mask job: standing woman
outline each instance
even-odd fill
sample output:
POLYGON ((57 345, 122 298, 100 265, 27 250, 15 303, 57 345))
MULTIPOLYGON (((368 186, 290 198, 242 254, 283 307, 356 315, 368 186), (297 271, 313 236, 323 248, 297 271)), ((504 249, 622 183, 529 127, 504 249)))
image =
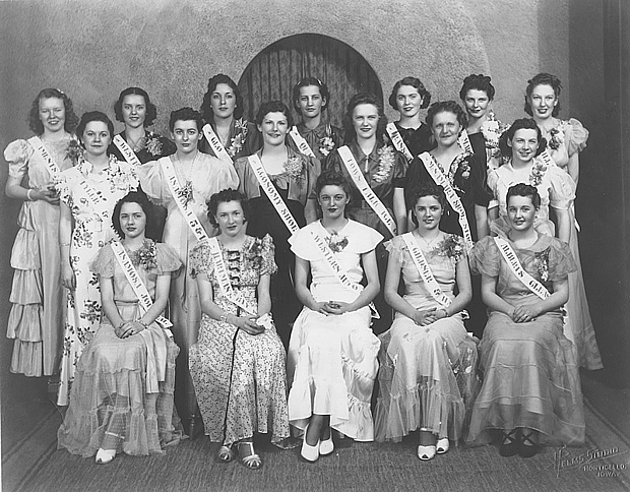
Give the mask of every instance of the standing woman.
MULTIPOLYGON (((556 118, 560 110, 559 98, 561 90, 561 82, 556 76, 541 72, 528 82, 525 101, 525 111, 535 119, 548 143, 548 151, 555 163, 569 174, 577 187, 579 178, 579 152, 585 148, 589 133, 578 120, 571 118, 567 121, 556 118)), ((579 365, 593 371, 603 367, 588 306, 581 266, 578 241, 578 231, 574 215, 574 207, 572 202, 569 208, 571 215, 570 239, 569 244, 578 269, 569 274, 569 300, 567 304, 568 314, 573 331, 572 340, 577 346, 579 365)))
POLYGON ((7 337, 15 340, 10 369, 12 373, 20 373, 29 376, 50 376, 57 373, 62 349, 63 321, 63 291, 59 287, 61 280, 61 268, 59 252, 59 198, 54 186, 60 172, 72 167, 71 155, 77 148, 77 143, 72 136, 78 120, 69 97, 58 89, 48 88, 42 90, 34 100, 29 115, 29 127, 37 135, 27 140, 17 140, 9 144, 5 150, 4 156, 9 165, 9 175, 5 188, 6 196, 23 202, 18 218, 19 229, 15 239, 11 255, 11 265, 15 270, 10 300, 12 304, 7 331, 7 337))
POLYGON ((272 312, 280 338, 288 347, 291 326, 301 308, 293 287, 292 276, 295 258, 289 247, 288 238, 299 228, 316 219, 315 200, 311 197, 315 183, 316 164, 315 159, 302 154, 287 145, 287 136, 292 125, 292 119, 288 107, 279 101, 264 102, 257 112, 256 121, 263 138, 263 147, 255 154, 237 159, 235 166, 240 179, 239 190, 248 198, 252 213, 247 225, 247 234, 255 237, 262 238, 269 234, 273 239, 275 246, 275 259, 279 272, 271 279, 272 312))
POLYGON ((127 163, 119 161, 108 152, 114 133, 113 123, 103 112, 94 111, 83 114, 77 128, 77 134, 84 149, 76 166, 63 172, 58 187, 61 201, 60 208, 59 236, 63 286, 69 290, 67 298, 67 315, 65 329, 58 404, 64 406, 68 404, 69 387, 74 377, 76 365, 85 345, 89 342, 99 325, 102 307, 97 275, 91 271, 89 266, 99 249, 115 238, 116 234, 112 226, 112 213, 117 202, 131 190, 135 190, 138 185, 135 169, 127 163))
POLYGON ((218 139, 218 149, 214 149, 206 137, 201 140, 201 151, 216 157, 223 158, 226 152, 230 159, 224 159, 233 161, 242 156, 248 156, 259 150, 262 144, 256 125, 243 119, 243 107, 240 92, 237 85, 229 76, 222 74, 216 74, 208 80, 208 86, 200 110, 205 124, 209 124, 213 132, 218 139))
POLYGON ((207 217, 207 202, 213 194, 222 189, 238 186, 238 177, 232 165, 198 150, 198 143, 201 138, 202 120, 200 113, 188 107, 170 113, 169 129, 177 148, 176 153, 148 163, 138 168, 141 187, 152 201, 167 208, 167 216, 162 240, 176 251, 185 268, 185 273, 173 279, 170 294, 170 313, 175 339, 181 349, 177 364, 178 380, 176 387, 176 402, 187 431, 193 434, 196 415, 196 404, 188 367, 188 349, 196 341, 201 317, 201 309, 195 280, 191 277, 188 265, 190 252, 197 243, 198 237, 185 217, 182 209, 191 210, 204 230, 200 234, 212 236, 216 234, 207 217))

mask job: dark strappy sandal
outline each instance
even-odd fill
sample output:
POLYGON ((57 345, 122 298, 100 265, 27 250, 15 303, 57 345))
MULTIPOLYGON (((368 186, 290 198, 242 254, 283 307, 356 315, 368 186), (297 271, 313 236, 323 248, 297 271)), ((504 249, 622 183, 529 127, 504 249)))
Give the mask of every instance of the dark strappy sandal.
POLYGON ((499 450, 499 454, 503 457, 510 457, 515 455, 519 453, 520 442, 519 437, 520 431, 519 429, 515 429, 509 432, 504 431, 502 439, 499 450))
POLYGON ((526 429, 530 432, 526 433, 522 430, 521 435, 519 450, 519 455, 524 458, 528 458, 532 457, 536 455, 540 449, 539 444, 533 440, 534 435, 535 437, 535 432, 530 429, 526 429))

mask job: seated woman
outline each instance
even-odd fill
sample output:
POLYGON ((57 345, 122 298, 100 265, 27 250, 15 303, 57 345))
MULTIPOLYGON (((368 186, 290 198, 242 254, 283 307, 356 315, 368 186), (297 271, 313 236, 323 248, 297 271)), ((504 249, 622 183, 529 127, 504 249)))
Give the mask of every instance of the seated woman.
POLYGON ((384 291, 386 300, 397 312, 390 330, 381 335, 379 382, 380 391, 375 414, 376 436, 378 441, 388 440, 399 441, 410 432, 419 429, 420 443, 417 450, 418 459, 427 461, 449 450, 449 438, 455 442, 461 437, 465 418, 465 403, 472 405, 472 390, 475 386, 476 343, 467 335, 461 312, 472 297, 471 283, 463 238, 442 232, 439 225, 446 199, 442 188, 434 185, 425 185, 412 192, 412 218, 417 227, 414 231, 395 238, 386 244, 390 254, 384 291), (405 288, 404 297, 397 294, 401 273, 405 288), (457 384, 462 383, 463 395, 457 384))
POLYGON ((584 442, 585 427, 578 369, 572 344, 563 334, 563 320, 562 307, 568 299, 568 274, 576 268, 567 244, 553 237, 535 232, 534 223, 541 200, 535 187, 522 183, 509 187, 507 194, 507 218, 510 229, 504 237, 482 239, 471 252, 471 264, 474 271, 482 274, 482 296, 491 311, 480 347, 481 356, 480 367, 484 374, 484 382, 473 408, 468 441, 474 445, 491 442, 493 430, 503 432, 499 453, 504 457, 519 453, 523 458, 535 455, 540 445, 579 445, 584 442))
POLYGON ((209 203, 209 217, 221 233, 215 238, 199 243, 190 254, 191 274, 197 281, 203 313, 198 341, 189 350, 189 367, 206 433, 212 442, 220 442, 219 459, 227 463, 233 459, 232 446, 236 445, 242 463, 251 470, 263 466, 260 457, 254 450, 253 439, 254 433, 272 433, 271 440, 275 445, 289 436, 286 395, 285 350, 271 318, 270 276, 277 271, 272 238, 268 235, 261 239, 246 235, 246 224, 249 215, 245 197, 236 190, 228 189, 213 195, 209 203))
POLYGON ((99 277, 104 315, 94 336, 85 348, 78 362, 71 390, 69 407, 58 433, 58 447, 88 458, 96 454, 96 464, 110 463, 119 451, 132 455, 163 454, 162 448, 178 442, 183 433, 173 425, 174 406, 173 397, 175 377, 175 361, 179 350, 167 328, 170 323, 160 315, 166 307, 172 274, 181 268, 181 261, 170 247, 145 238, 145 228, 151 217, 152 207, 142 192, 131 192, 116 205, 113 218, 114 228, 125 239, 102 247, 90 267, 99 277), (140 287, 134 287, 129 279, 132 274, 138 278, 140 287), (141 298, 145 293, 152 301, 143 302, 141 298))
POLYGON ((305 306, 296 320, 290 340, 288 359, 288 373, 293 382, 289 395, 289 418, 292 425, 305 431, 301 454, 307 460, 312 462, 334 451, 331 428, 358 441, 372 441, 374 435, 370 404, 374 380, 376 376, 379 342, 370 329, 370 303, 379 291, 379 284, 375 249, 382 239, 381 235, 373 229, 348 219, 345 215, 351 191, 348 181, 340 173, 323 173, 316 182, 316 194, 323 218, 301 229, 291 237, 290 242, 296 257, 295 281, 297 296, 305 306), (309 290, 307 280, 310 272, 312 279, 309 290), (365 275, 365 288, 360 284, 365 275))

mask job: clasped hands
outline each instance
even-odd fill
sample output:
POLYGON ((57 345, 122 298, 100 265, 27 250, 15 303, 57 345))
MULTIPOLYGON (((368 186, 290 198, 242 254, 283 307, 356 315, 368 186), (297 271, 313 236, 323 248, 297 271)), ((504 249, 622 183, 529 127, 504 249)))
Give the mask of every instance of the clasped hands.
POLYGON ((313 310, 327 316, 330 315, 340 315, 344 313, 349 311, 348 307, 349 303, 338 301, 328 301, 324 302, 315 302, 316 306, 313 310))
POLYGON ((271 316, 268 314, 260 316, 239 316, 231 315, 235 318, 231 320, 233 324, 247 333, 254 336, 262 333, 266 330, 266 325, 273 323, 271 316))
POLYGON ((115 332, 118 338, 125 339, 139 333, 147 328, 145 324, 138 320, 132 321, 122 322, 119 326, 115 328, 115 332))
POLYGON ((523 305, 515 307, 509 315, 515 323, 523 323, 531 321, 541 314, 540 309, 538 309, 534 303, 529 305, 523 305))
POLYGON ((422 326, 426 326, 440 319, 444 318, 448 316, 448 314, 444 308, 434 308, 436 307, 424 310, 416 310, 414 313, 412 318, 417 325, 422 326))

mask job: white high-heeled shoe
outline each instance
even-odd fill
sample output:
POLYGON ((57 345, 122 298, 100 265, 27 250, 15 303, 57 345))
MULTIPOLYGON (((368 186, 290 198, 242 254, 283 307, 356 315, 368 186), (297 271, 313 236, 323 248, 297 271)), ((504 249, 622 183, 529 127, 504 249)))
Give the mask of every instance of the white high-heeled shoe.
POLYGON ((446 437, 438 439, 438 440, 436 444, 436 451, 438 455, 444 454, 448 451, 450 446, 449 439, 446 437))
POLYGON ((116 449, 107 449, 99 448, 95 457, 95 464, 107 464, 111 462, 115 458, 116 454, 116 449))
POLYGON ((417 455, 419 459, 423 461, 427 461, 431 460, 435 457, 436 453, 436 445, 430 445, 426 446, 422 445, 418 445, 417 450, 417 455))
POLYGON ((301 452, 301 456, 306 460, 310 462, 314 462, 318 460, 320 454, 319 450, 320 440, 314 445, 309 445, 306 441, 306 437, 309 425, 307 425, 304 431, 303 442, 301 452))
POLYGON ((319 445, 319 454, 325 456, 330 454, 333 453, 334 449, 334 443, 332 437, 332 429, 329 428, 329 438, 325 440, 320 440, 319 445))

